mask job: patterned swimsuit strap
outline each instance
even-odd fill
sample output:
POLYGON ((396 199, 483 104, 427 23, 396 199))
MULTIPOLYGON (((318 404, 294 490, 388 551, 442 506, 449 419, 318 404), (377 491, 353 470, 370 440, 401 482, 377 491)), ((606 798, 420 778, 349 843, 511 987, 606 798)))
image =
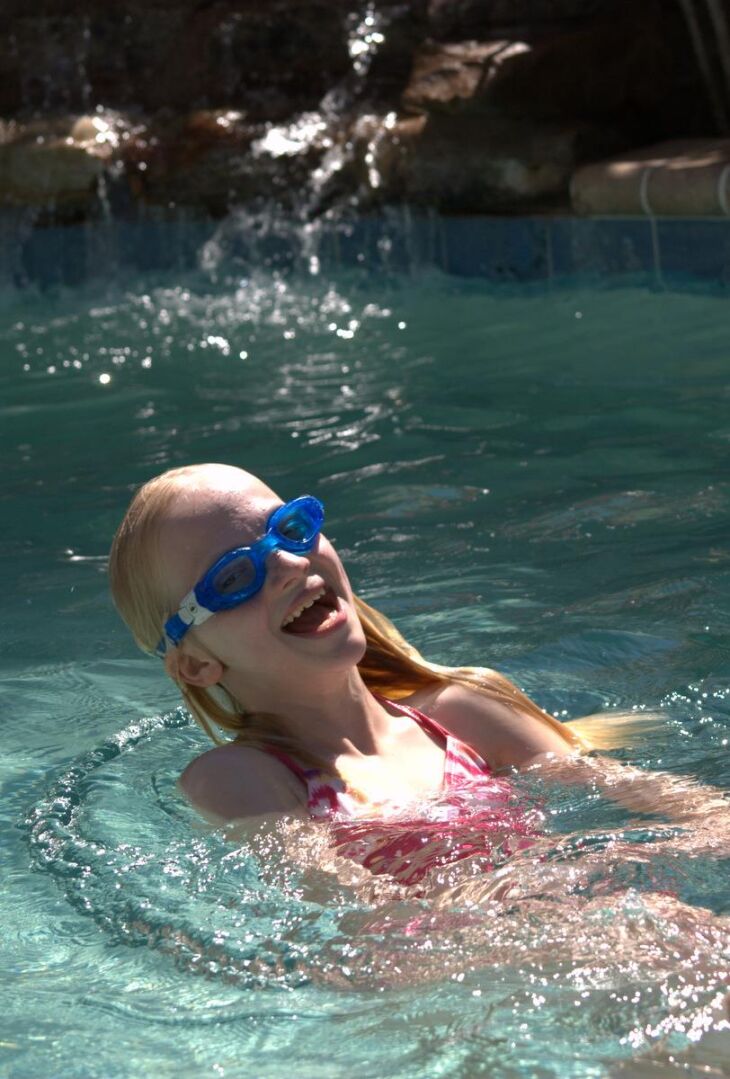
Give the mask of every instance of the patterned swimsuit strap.
POLYGON ((492 769, 486 760, 475 750, 447 730, 431 717, 408 705, 378 697, 379 700, 404 713, 420 725, 422 729, 431 734, 440 742, 446 753, 444 776, 446 786, 450 785, 457 777, 467 775, 473 777, 480 775, 492 775, 492 769))
POLYGON ((309 786, 309 780, 311 776, 318 774, 319 770, 314 768, 306 769, 288 754, 281 750, 271 747, 267 747, 266 752, 277 759, 295 775, 305 786, 309 786))
POLYGON ((435 720, 416 709, 399 701, 394 701, 376 694, 372 694, 378 701, 399 711, 413 720, 425 731, 434 735, 445 747, 453 736, 435 720))

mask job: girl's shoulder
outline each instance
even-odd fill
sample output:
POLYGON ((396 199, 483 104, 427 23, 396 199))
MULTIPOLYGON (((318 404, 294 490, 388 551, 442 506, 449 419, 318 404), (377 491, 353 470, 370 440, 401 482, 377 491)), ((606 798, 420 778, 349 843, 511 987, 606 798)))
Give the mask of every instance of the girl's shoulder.
POLYGON ((183 771, 178 782, 180 790, 191 804, 212 823, 221 824, 234 820, 270 814, 296 814, 306 809, 307 795, 303 787, 280 760, 263 750, 233 741, 209 750, 192 760, 183 771))
MULTIPOLYGON (((405 704, 441 722, 443 717, 449 715, 457 717, 457 723, 467 715, 475 715, 482 719, 488 715, 494 703, 487 695, 477 689, 458 682, 443 682, 425 686, 407 697, 401 699, 400 703, 405 704)), ((443 724, 447 730, 452 730, 448 724, 443 724)))
POLYGON ((475 750, 496 770, 516 766, 526 766, 547 753, 562 755, 572 750, 572 746, 546 722, 534 715, 528 714, 494 699, 486 692, 459 682, 448 682, 426 687, 407 698, 403 702, 433 718, 449 733, 475 750))

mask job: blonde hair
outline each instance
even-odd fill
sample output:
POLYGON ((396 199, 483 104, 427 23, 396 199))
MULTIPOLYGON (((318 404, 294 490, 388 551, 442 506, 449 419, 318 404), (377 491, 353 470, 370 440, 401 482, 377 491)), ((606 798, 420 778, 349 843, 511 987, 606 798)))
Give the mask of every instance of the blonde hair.
MULTIPOLYGON (((195 465, 170 470, 144 484, 135 495, 114 537, 109 560, 109 579, 114 602, 141 650, 154 654, 173 602, 167 591, 158 544, 159 525, 180 490, 181 482, 207 466, 195 465)), ((491 700, 538 719, 560 734, 574 749, 586 749, 588 743, 579 729, 584 720, 566 725, 542 709, 506 677, 489 668, 442 666, 426 661, 383 614, 355 596, 355 604, 366 638, 366 651, 358 666, 365 685, 373 692, 396 701, 424 688, 458 683, 478 690, 491 700)), ((208 688, 190 685, 176 678, 185 703, 198 723, 214 742, 222 744, 221 730, 232 733, 237 741, 258 748, 284 750, 314 768, 325 764, 290 734, 283 719, 270 713, 248 713, 219 686, 208 688)), ((591 744, 605 748, 619 743, 605 734, 605 718, 587 717, 591 744)), ((625 721, 619 742, 626 742, 627 726, 625 721)))

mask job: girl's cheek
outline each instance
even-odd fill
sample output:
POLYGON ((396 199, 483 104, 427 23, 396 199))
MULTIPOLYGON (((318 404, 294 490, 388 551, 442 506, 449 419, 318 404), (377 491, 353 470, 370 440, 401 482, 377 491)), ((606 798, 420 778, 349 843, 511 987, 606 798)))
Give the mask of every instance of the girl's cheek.
POLYGON ((334 566, 340 579, 349 584, 347 574, 337 552, 330 542, 323 536, 321 538, 319 547, 317 553, 328 563, 330 567, 334 566))
POLYGON ((247 649, 255 649, 257 644, 263 637, 265 626, 265 621, 261 612, 254 611, 250 606, 248 610, 242 605, 227 611, 220 612, 214 617, 218 620, 214 628, 216 641, 222 649, 229 650, 233 641, 238 648, 242 645, 247 649))

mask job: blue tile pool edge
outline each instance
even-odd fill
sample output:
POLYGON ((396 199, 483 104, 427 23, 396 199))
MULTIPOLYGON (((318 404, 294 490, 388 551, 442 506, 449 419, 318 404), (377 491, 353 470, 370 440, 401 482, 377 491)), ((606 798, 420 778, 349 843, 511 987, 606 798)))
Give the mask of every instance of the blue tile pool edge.
POLYGON ((566 282, 634 281, 659 286, 680 282, 726 287, 730 282, 730 219, 713 218, 447 217, 396 207, 376 215, 323 223, 313 230, 285 217, 275 220, 275 228, 263 228, 249 216, 234 212, 223 222, 188 213, 132 219, 116 218, 63 226, 34 227, 31 215, 18 211, 0 211, 0 289, 71 287, 96 280, 137 273, 192 270, 206 265, 205 250, 223 273, 239 273, 253 267, 284 271, 309 269, 313 255, 322 271, 355 266, 368 271, 401 274, 432 267, 455 277, 482 279, 498 284, 541 285, 566 282))

